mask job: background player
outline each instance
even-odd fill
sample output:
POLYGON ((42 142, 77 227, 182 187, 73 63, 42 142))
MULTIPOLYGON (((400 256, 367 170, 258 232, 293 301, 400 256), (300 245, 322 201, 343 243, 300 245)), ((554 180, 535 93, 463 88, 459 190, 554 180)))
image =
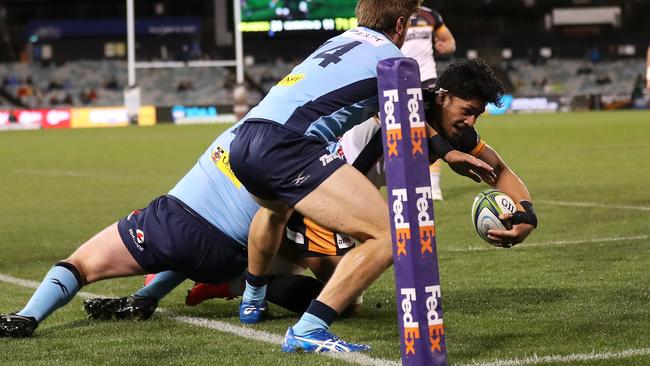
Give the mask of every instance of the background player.
MULTIPOLYGON (((437 78, 437 71, 434 50, 437 55, 446 56, 450 55, 455 52, 456 46, 455 38, 445 23, 441 15, 435 10, 422 6, 410 19, 411 24, 407 31, 406 39, 401 49, 405 56, 414 58, 418 62, 420 71, 420 76, 423 88, 431 88, 435 86, 437 78)), ((441 201, 443 197, 440 185, 440 175, 442 164, 442 160, 438 160, 430 166, 430 175, 432 190, 432 199, 441 201)))
POLYGON ((647 55, 647 61, 646 80, 646 88, 649 92, 650 90, 650 45, 648 46, 647 55))

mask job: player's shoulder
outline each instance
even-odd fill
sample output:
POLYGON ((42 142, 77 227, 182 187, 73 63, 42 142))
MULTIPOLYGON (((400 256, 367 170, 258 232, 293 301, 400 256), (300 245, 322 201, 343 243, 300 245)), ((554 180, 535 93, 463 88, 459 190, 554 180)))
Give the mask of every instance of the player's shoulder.
POLYGON ((463 152, 473 155, 477 155, 481 153, 482 148, 485 144, 484 142, 474 127, 469 127, 464 130, 456 140, 452 141, 452 146, 456 149, 463 152))
POLYGON ((432 26, 437 29, 444 25, 444 21, 441 15, 437 10, 423 6, 421 6, 419 10, 413 15, 411 19, 413 25, 421 25, 419 26, 427 25, 432 26))
POLYGON ((391 57, 400 57, 402 54, 398 47, 382 33, 365 27, 358 27, 349 30, 338 36, 332 39, 342 43, 351 43, 359 46, 360 51, 366 54, 373 54, 380 58, 391 57))

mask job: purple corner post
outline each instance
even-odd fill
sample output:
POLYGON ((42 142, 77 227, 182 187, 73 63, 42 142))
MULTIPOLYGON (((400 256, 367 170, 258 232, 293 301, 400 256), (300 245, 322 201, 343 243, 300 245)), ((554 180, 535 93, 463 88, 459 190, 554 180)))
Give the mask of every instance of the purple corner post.
POLYGON ((427 139, 419 68, 417 62, 410 58, 392 58, 380 62, 377 67, 378 90, 389 208, 393 246, 393 257, 396 286, 397 320, 400 332, 402 365, 418 366, 447 366, 447 352, 443 322, 439 269, 436 247, 433 204, 431 193, 427 139))

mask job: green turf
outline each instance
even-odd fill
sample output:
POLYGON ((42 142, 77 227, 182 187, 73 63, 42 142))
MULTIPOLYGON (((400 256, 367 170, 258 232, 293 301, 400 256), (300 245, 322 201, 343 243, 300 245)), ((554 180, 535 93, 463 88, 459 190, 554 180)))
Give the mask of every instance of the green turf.
MULTIPOLYGON (((633 239, 650 235, 650 190, 650 112, 609 112, 495 116, 480 118, 479 132, 526 182, 536 203, 540 225, 527 242, 510 250, 494 248, 481 241, 472 229, 469 212, 474 195, 484 188, 444 169, 442 181, 445 201, 435 205, 443 294, 443 303, 450 362, 457 365, 537 356, 613 352, 650 347, 650 239, 633 239), (607 207, 570 206, 574 203, 646 207, 642 210, 607 207)), ((170 126, 140 128, 0 132, 0 273, 38 282, 53 263, 67 256, 83 241, 107 225, 169 190, 191 166, 223 126, 170 126)), ((32 339, 0 339, 0 364, 151 364, 298 365, 345 364, 340 361, 313 355, 284 356, 272 345, 180 323, 158 314, 149 322, 92 322, 85 318, 79 297, 43 322, 32 339)), ((366 309, 360 318, 336 322, 333 329, 344 338, 373 345, 372 357, 393 360, 400 359, 392 270, 384 274, 365 294, 366 309)), ((182 305, 184 292, 191 284, 184 283, 160 304, 176 313, 238 324, 235 301, 213 301, 192 309, 182 305)), ((0 313, 21 309, 33 290, 0 281, 0 313)), ((84 291, 117 296, 129 294, 139 286, 142 278, 129 278, 91 284, 84 291)), ((252 328, 282 334, 296 317, 274 307, 276 319, 252 328)), ((569 363, 576 365, 650 365, 650 355, 569 363)))

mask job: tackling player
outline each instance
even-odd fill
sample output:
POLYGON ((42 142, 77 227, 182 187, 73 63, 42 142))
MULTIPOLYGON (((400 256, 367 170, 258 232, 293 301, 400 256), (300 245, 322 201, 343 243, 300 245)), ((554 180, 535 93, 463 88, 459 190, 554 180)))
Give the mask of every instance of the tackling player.
MULTIPOLYGON (((51 268, 25 307, 16 313, 0 316, 0 337, 19 337, 31 335, 39 324, 54 311, 69 302, 82 286, 105 279, 149 273, 171 271, 132 296, 108 303, 92 302, 87 309, 101 317, 106 317, 106 309, 125 309, 119 316, 146 318, 155 310, 158 300, 187 278, 200 282, 217 283, 233 280, 243 273, 247 265, 246 249, 249 226, 258 206, 232 173, 229 162, 229 147, 236 124, 218 137, 200 157, 194 166, 167 195, 155 198, 146 209, 137 210, 106 228, 83 244, 70 256, 51 268)), ((287 283, 287 278, 277 277, 279 296, 270 294, 269 299, 293 311, 302 312, 323 286, 321 282, 307 276, 292 276, 287 283), (285 296, 287 286, 299 286, 300 292, 285 296)), ((336 264, 327 264, 338 259, 324 257, 306 262, 318 272, 319 265, 331 270, 336 264)), ((334 254, 342 255, 349 247, 334 248, 334 254)), ((315 248, 307 246, 303 250, 314 252, 315 248)), ((330 149, 337 150, 339 144, 331 144, 330 149)), ((288 273, 286 264, 280 273, 288 273)), ((299 222, 294 230, 300 230, 299 222)), ((309 243, 310 237, 301 244, 309 243)))
MULTIPOLYGON (((437 72, 434 54, 447 56, 453 53, 456 48, 455 38, 445 23, 440 13, 435 10, 422 6, 419 10, 411 16, 410 21, 411 25, 408 29, 405 42, 401 49, 405 56, 414 58, 418 62, 423 88, 431 88, 435 86, 437 78, 437 72)), ((437 160, 435 163, 430 165, 430 175, 432 190, 432 199, 437 200, 443 200, 440 184, 440 175, 442 164, 442 160, 437 160)))

